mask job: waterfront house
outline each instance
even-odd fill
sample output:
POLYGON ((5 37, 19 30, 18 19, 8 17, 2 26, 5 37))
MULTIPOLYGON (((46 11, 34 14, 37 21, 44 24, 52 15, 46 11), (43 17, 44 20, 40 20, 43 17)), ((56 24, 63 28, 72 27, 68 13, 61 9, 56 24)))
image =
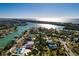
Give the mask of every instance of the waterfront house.
POLYGON ((32 41, 27 41, 25 45, 23 46, 27 49, 31 49, 33 46, 34 42, 32 41))

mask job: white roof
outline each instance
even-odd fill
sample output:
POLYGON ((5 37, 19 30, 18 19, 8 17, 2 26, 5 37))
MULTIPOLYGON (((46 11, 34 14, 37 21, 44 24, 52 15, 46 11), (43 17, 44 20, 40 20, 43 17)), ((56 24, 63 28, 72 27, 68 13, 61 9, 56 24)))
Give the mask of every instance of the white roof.
POLYGON ((28 45, 33 44, 35 43, 32 41, 28 41, 27 43, 28 45))
POLYGON ((52 41, 53 40, 48 40, 46 41, 51 43, 52 41))
POLYGON ((25 48, 22 48, 21 52, 22 54, 25 50, 25 48))
POLYGON ((29 51, 30 52, 32 51, 29 49, 25 49, 24 53, 22 53, 28 55, 29 51))

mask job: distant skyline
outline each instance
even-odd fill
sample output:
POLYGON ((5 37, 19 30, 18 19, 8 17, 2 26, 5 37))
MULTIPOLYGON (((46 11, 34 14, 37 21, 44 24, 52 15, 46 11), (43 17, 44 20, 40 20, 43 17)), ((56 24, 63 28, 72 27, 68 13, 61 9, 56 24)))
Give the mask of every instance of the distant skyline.
POLYGON ((5 17, 9 18, 8 17, 16 18, 14 17, 19 18, 35 17, 79 17, 79 4, 77 3, 62 3, 64 4, 60 3, 42 3, 44 4, 40 3, 34 3, 36 4, 32 3, 0 3, 0 18, 5 18, 3 17, 7 18, 5 17))

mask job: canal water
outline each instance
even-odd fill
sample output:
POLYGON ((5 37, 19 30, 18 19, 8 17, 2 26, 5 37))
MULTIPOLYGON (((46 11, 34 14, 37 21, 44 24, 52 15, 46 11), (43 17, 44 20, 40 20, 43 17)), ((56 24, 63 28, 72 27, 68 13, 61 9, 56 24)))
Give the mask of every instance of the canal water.
POLYGON ((20 36, 21 36, 24 31, 29 29, 33 27, 39 27, 37 26, 42 27, 44 27, 50 29, 48 28, 52 28, 56 29, 54 28, 62 30, 64 27, 62 26, 53 25, 49 24, 45 24, 33 23, 29 23, 28 21, 27 25, 21 26, 17 26, 17 27, 16 31, 13 32, 9 34, 5 37, 4 38, 0 38, 0 49, 4 49, 9 43, 11 43, 12 40, 16 38, 13 37, 20 36))

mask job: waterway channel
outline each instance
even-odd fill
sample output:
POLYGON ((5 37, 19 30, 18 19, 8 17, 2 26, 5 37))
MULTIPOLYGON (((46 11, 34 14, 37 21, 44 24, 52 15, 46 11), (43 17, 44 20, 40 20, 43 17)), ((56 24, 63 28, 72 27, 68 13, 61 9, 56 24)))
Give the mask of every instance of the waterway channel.
POLYGON ((16 39, 14 37, 18 36, 18 37, 22 35, 24 31, 29 29, 33 27, 39 27, 37 26, 48 28, 52 28, 56 29, 54 28, 59 29, 63 29, 63 26, 60 26, 48 24, 44 24, 34 23, 29 23, 28 21, 27 25, 21 26, 17 26, 17 27, 16 31, 13 32, 9 34, 5 37, 4 38, 0 38, 0 49, 4 49, 8 44, 10 44, 13 39, 16 39))

